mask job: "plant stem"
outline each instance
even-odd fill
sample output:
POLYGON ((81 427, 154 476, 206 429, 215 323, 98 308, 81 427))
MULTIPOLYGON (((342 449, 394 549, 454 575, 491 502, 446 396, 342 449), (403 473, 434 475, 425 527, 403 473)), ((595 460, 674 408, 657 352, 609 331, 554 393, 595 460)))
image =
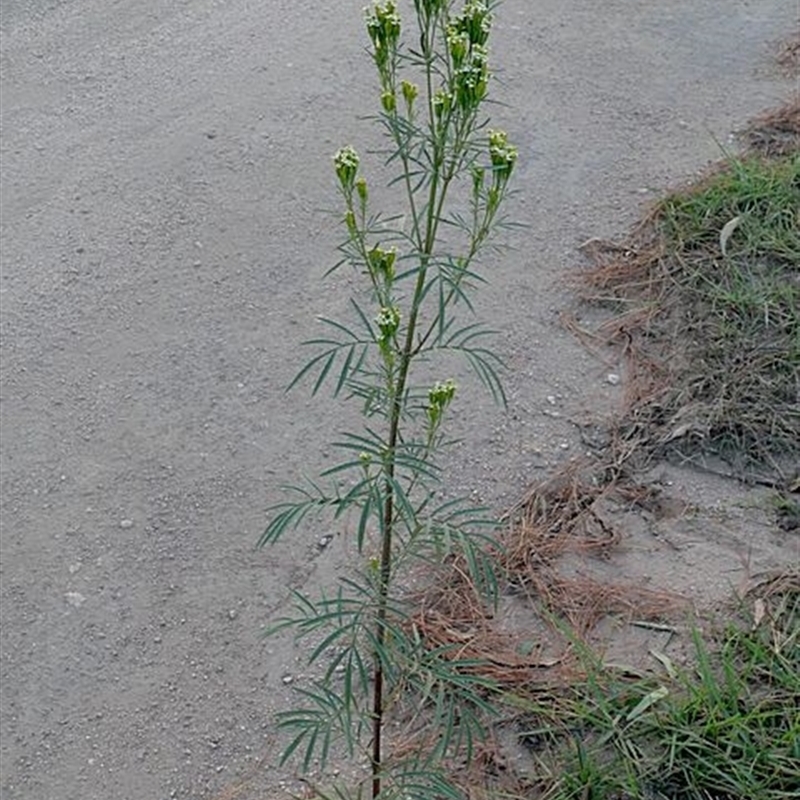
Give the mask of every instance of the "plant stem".
MULTIPOLYGON (((428 258, 432 247, 430 217, 426 240, 426 251, 421 254, 422 262, 417 279, 398 375, 391 407, 387 459, 386 463, 385 496, 382 525, 382 540, 376 624, 376 640, 374 660, 373 720, 372 775, 372 799, 377 800, 381 790, 382 734, 384 710, 383 705, 383 668, 382 651, 385 641, 388 598, 391 575, 394 516, 394 494, 395 454, 399 433, 403 396, 413 353, 413 338, 426 275, 428 258)), ((431 190, 430 206, 432 209, 437 183, 437 174, 434 174, 431 190)))
MULTIPOLYGON (((372 771, 372 799, 377 800, 381 790, 382 736, 384 711, 383 702, 383 681, 384 675, 382 653, 386 638, 386 625, 392 561, 392 545, 394 521, 394 497, 395 453, 398 439, 402 408, 402 400, 412 359, 415 354, 414 337, 427 274, 428 263, 435 243, 438 218, 449 181, 445 181, 437 202, 441 164, 441 152, 435 152, 425 228, 425 240, 420 255, 421 263, 415 286, 397 379, 395 384, 390 415, 386 465, 385 494, 382 522, 382 539, 376 623, 376 639, 374 661, 372 771)), ((429 98, 431 90, 430 65, 428 71, 429 98)), ((409 190, 412 201, 414 193, 409 190)))

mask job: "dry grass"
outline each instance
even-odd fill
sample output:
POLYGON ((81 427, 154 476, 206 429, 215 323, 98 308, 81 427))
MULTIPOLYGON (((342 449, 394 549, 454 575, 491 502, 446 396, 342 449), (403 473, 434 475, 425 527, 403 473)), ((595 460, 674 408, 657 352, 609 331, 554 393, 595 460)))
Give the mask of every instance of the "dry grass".
POLYGON ((418 597, 411 623, 433 648, 448 648, 454 658, 473 661, 482 675, 506 690, 527 693, 566 687, 586 675, 574 650, 576 642, 587 643, 598 624, 609 617, 663 622, 685 612, 689 603, 679 595, 622 581, 603 581, 584 575, 564 575, 559 563, 562 557, 572 553, 603 560, 621 540, 621 533, 610 526, 598 508, 609 501, 627 507, 634 505, 651 508, 659 502, 655 491, 585 462, 571 462, 547 480, 535 485, 505 517, 496 559, 509 591, 526 605, 539 630, 547 630, 546 641, 531 649, 520 648, 520 633, 502 631, 494 612, 485 606, 470 578, 466 563, 451 560, 418 597))
POLYGON ((574 462, 551 478, 532 487, 527 496, 508 518, 508 528, 503 538, 504 550, 501 562, 510 581, 550 615, 567 623, 574 634, 586 640, 598 623, 609 616, 636 617, 643 620, 662 620, 674 615, 677 609, 685 607, 685 600, 674 594, 637 586, 629 582, 611 582, 596 580, 586 576, 564 577, 559 568, 559 557, 569 553, 577 553, 603 559, 621 540, 621 533, 610 525, 598 510, 599 504, 610 501, 623 506, 643 505, 653 500, 653 490, 621 477, 612 478, 607 468, 593 472, 574 462))
MULTIPOLYGON (((740 139, 749 152, 768 158, 787 156, 800 151, 800 97, 791 102, 757 117, 750 123, 740 135, 740 139)), ((795 59, 800 49, 800 41, 794 43, 795 47, 795 59)))
POLYGON ((789 77, 797 78, 800 73, 800 31, 798 31, 779 45, 776 57, 776 61, 780 69, 789 77))
POLYGON ((614 347, 626 369, 624 409, 614 432, 619 462, 633 456, 640 460, 677 456, 704 464, 709 457, 725 459, 736 476, 785 486, 793 479, 792 466, 800 457, 800 271, 800 104, 794 103, 758 118, 746 131, 750 155, 724 163, 700 183, 666 197, 622 242, 590 241, 582 249, 593 264, 575 280, 585 301, 610 307, 614 315, 596 331, 580 331, 584 341, 592 337, 595 348, 614 347))

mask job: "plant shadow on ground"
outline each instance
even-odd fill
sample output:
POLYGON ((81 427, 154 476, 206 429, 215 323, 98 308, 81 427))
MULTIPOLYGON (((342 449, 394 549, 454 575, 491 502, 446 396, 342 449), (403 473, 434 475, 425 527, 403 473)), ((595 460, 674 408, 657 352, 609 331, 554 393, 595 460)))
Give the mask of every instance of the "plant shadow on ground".
MULTIPOLYGON (((573 462, 537 486, 506 516, 497 554, 509 584, 498 609, 482 607, 463 563, 449 562, 417 599, 414 629, 434 647, 449 647, 476 666, 494 686, 499 717, 469 763, 450 765, 464 796, 592 800, 768 800, 793 796, 800 781, 800 562, 747 581, 734 602, 700 615, 687 595, 613 577, 614 569, 594 574, 587 564, 608 562, 622 543, 613 508, 660 518, 683 515, 689 507, 640 477, 649 466, 673 459, 738 480, 770 486, 777 524, 789 538, 797 536, 800 438, 800 102, 757 118, 743 134, 744 155, 728 159, 697 184, 666 196, 623 242, 589 242, 584 249, 594 262, 576 282, 584 302, 610 308, 614 316, 593 332, 564 319, 583 340, 600 352, 614 347, 626 366, 624 406, 591 457, 573 462), (682 633, 684 651, 679 663, 652 643, 640 664, 612 663, 601 641, 605 625, 613 619, 662 635, 664 644, 682 633), (522 605, 528 612, 523 628, 505 625, 507 603, 522 605)), ((437 734, 424 728, 404 733, 416 739, 437 734)))

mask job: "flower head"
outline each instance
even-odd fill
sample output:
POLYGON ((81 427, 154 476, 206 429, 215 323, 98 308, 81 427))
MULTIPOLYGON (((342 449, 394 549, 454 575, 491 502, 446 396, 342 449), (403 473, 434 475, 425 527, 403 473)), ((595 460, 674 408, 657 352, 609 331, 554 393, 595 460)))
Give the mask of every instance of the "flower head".
POLYGON ((458 106, 465 112, 474 111, 486 96, 488 89, 489 74, 488 65, 488 51, 483 45, 475 44, 470 47, 469 57, 462 65, 455 70, 455 93, 458 106))
POLYGON ((489 130, 489 151, 493 169, 497 181, 503 184, 508 180, 518 156, 518 149, 508 143, 507 132, 500 130, 489 130))
POLYGON ((432 433, 438 427, 445 409, 449 406, 456 392, 456 384, 451 378, 444 382, 438 382, 430 389, 428 395, 429 401, 427 412, 432 433))
POLYGON ((359 164, 359 157, 353 146, 347 145, 336 152, 333 157, 334 164, 336 173, 343 190, 349 194, 353 189, 355 182, 359 164))
POLYGON ((399 327, 401 317, 399 309, 395 306, 382 306, 378 314, 375 319, 375 321, 380 331, 382 342, 388 342, 395 335, 399 327))
POLYGON ((453 18, 451 26, 456 32, 466 34, 471 44, 485 45, 490 34, 492 17, 487 4, 481 0, 468 0, 461 14, 453 18))
POLYGON ((390 60, 390 56, 396 49, 400 34, 401 26, 401 20, 394 2, 388 0, 383 7, 378 2, 372 7, 365 8, 366 27, 374 48, 374 58, 383 79, 390 60))
POLYGON ((453 64, 456 69, 460 67, 464 62, 469 52, 470 46, 469 34, 465 31, 459 30, 457 26, 452 24, 448 27, 447 36, 447 44, 453 64))

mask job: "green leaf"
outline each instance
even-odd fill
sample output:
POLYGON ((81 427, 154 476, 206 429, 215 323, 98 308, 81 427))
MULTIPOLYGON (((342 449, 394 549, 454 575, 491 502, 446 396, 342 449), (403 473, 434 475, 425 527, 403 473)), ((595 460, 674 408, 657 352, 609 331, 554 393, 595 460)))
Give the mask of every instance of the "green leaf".
POLYGON ((626 717, 626 722, 631 722, 637 719, 655 704, 669 695, 669 691, 665 686, 660 686, 643 697, 635 707, 630 711, 626 717))

